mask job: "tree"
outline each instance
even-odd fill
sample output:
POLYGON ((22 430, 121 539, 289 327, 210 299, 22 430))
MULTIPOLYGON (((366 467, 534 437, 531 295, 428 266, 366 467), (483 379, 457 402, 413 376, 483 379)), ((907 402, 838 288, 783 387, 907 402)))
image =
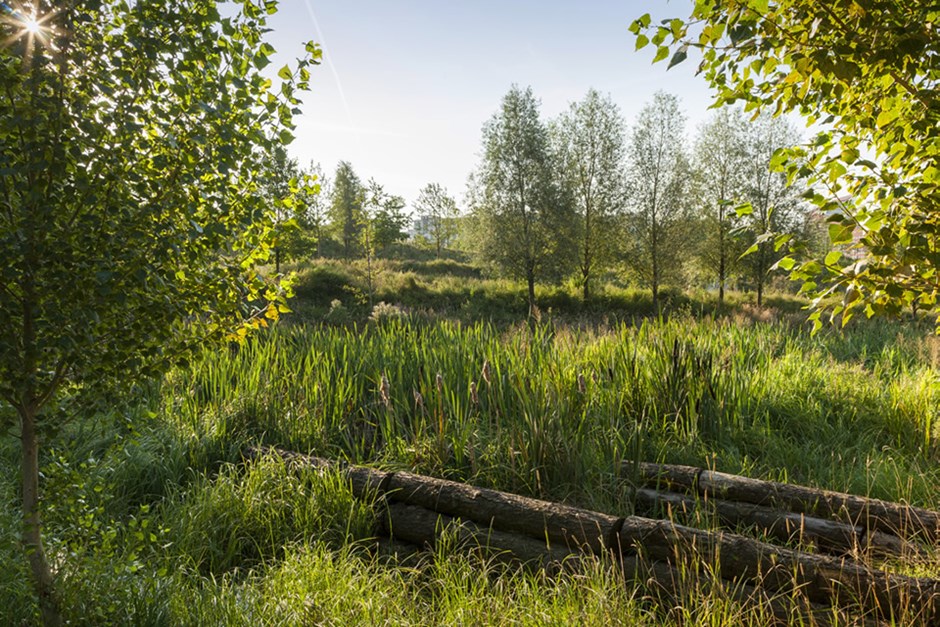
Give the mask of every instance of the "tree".
POLYGON ((757 297, 757 305, 761 307, 768 272, 783 256, 780 244, 784 238, 790 238, 799 230, 801 223, 799 212, 800 198, 803 189, 797 186, 795 181, 788 181, 786 175, 771 169, 771 161, 778 150, 795 145, 800 139, 799 132, 784 118, 777 118, 767 115, 761 115, 749 125, 745 143, 745 164, 744 197, 748 204, 740 213, 746 222, 745 227, 754 243, 742 260, 749 271, 757 297))
POLYGON ((312 43, 306 47, 312 58, 277 73, 284 84, 274 89, 260 71, 275 50, 263 40, 270 3, 250 1, 222 20, 214 2, 78 0, 67 3, 33 2, 33 16, 10 13, 0 24, 0 171, 0 257, 0 399, 15 411, 21 444, 23 543, 47 625, 59 622, 53 576, 42 541, 39 459, 39 444, 106 390, 160 372, 205 341, 241 336, 277 314, 281 287, 264 281, 252 267, 268 260, 274 216, 260 189, 263 182, 262 162, 276 144, 289 141, 297 89, 307 88, 309 63, 321 53, 312 43), (29 17, 38 22, 38 28, 26 28, 29 17))
POLYGON ((359 244, 365 255, 366 265, 366 276, 368 295, 368 303, 371 308, 374 304, 375 281, 377 276, 375 262, 376 252, 404 238, 408 218, 402 213, 405 203, 401 197, 387 194, 382 185, 371 179, 364 191, 363 209, 360 214, 359 235, 359 244))
POLYGON ((355 252, 362 216, 364 190, 359 178, 349 162, 341 161, 338 165, 333 181, 332 200, 329 213, 331 221, 339 236, 344 249, 344 256, 348 261, 355 252))
POLYGON ((483 158, 476 178, 482 187, 479 200, 474 208, 480 224, 483 256, 507 274, 526 281, 530 317, 536 313, 535 284, 537 279, 562 271, 573 214, 570 201, 554 180, 547 129, 539 118, 538 103, 530 88, 522 89, 514 85, 503 99, 500 110, 483 127, 483 158))
POLYGON ((407 236, 407 230, 410 224, 410 217, 403 212, 406 204, 401 196, 386 194, 382 186, 377 185, 378 195, 373 197, 373 201, 378 203, 370 217, 375 224, 375 243, 379 250, 385 249, 392 244, 403 241, 407 236))
POLYGON ((937 308, 938 233, 935 224, 940 206, 940 122, 938 71, 940 9, 934 0, 876 0, 832 3, 809 0, 696 1, 688 19, 675 19, 653 28, 648 14, 632 23, 638 49, 652 42, 657 47, 656 60, 671 56, 670 65, 683 61, 691 47, 702 50, 701 72, 714 90, 718 106, 742 100, 751 111, 798 112, 822 128, 806 146, 778 152, 772 163, 791 177, 807 175, 812 201, 828 219, 831 244, 856 246, 859 260, 845 263, 837 249, 829 252, 824 260, 800 261, 790 255, 779 262, 794 278, 804 281, 803 291, 815 297, 814 329, 821 327, 821 313, 827 309, 844 324, 860 309, 868 315, 895 314, 916 303, 926 310, 937 308), (854 243, 856 229, 862 236, 854 243))
POLYGON ((295 202, 295 198, 301 176, 297 161, 289 158, 285 147, 277 144, 272 151, 263 187, 265 195, 273 210, 273 248, 276 274, 280 274, 281 262, 292 246, 293 241, 300 235, 295 202))
POLYGON ((306 186, 302 188, 296 200, 297 204, 297 219, 300 226, 300 236, 291 242, 290 250, 293 256, 298 257, 309 253, 311 246, 314 250, 314 255, 318 258, 322 256, 322 241, 326 234, 331 196, 331 181, 325 174, 320 164, 311 161, 307 169, 302 173, 306 186))
POLYGON ((654 308, 658 312, 660 307, 659 290, 664 281, 678 275, 680 268, 681 237, 688 217, 686 192, 690 174, 688 161, 684 151, 684 118, 676 96, 659 91, 641 111, 632 132, 628 149, 629 166, 630 216, 628 229, 631 233, 628 256, 631 265, 651 289, 654 308))
POLYGON ((625 126, 618 107, 610 99, 591 89, 581 102, 571 104, 568 111, 562 113, 551 129, 564 183, 571 192, 577 217, 578 267, 584 302, 589 300, 591 281, 613 261, 615 246, 615 223, 625 203, 625 178, 624 163, 626 151, 625 126))
POLYGON ((457 220, 459 213, 455 200, 450 196, 445 188, 436 183, 429 183, 420 191, 418 199, 415 203, 415 208, 419 219, 418 223, 421 234, 429 238, 435 248, 436 257, 440 257, 443 247, 449 245, 457 234, 457 220))
POLYGON ((740 222, 734 208, 744 202, 744 184, 748 168, 746 144, 747 121, 743 113, 737 110, 721 109, 700 127, 694 148, 693 167, 694 197, 697 203, 702 235, 699 241, 697 256, 701 264, 717 283, 719 304, 724 302, 726 284, 738 265, 738 259, 747 247, 735 230, 740 222))

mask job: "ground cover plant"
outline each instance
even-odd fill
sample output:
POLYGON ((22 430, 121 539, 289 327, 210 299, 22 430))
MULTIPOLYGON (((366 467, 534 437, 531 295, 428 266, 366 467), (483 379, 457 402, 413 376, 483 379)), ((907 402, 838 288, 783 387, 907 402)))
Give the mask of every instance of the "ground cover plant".
MULTIPOLYGON (((937 350, 926 323, 880 323, 809 337, 798 324, 756 320, 741 309, 736 315, 697 317, 684 310, 657 321, 570 324, 545 318, 539 323, 476 322, 407 316, 348 322, 280 325, 240 345, 205 352, 120 408, 61 434, 42 463, 47 492, 65 496, 47 517, 51 560, 57 565, 65 618, 75 623, 194 624, 478 624, 763 624, 766 611, 741 607, 726 590, 707 588, 690 575, 681 598, 668 604, 653 600, 639 582, 625 582, 611 565, 593 559, 575 571, 558 575, 514 570, 443 546, 403 565, 373 549, 375 522, 371 504, 356 501, 336 475, 292 471, 276 458, 243 463, 242 453, 249 445, 266 444, 392 469, 405 469, 617 513, 633 511, 629 481, 617 478, 618 459, 694 464, 757 477, 798 482, 939 508, 935 419, 937 350)), ((28 623, 38 614, 22 572, 4 571, 4 623, 28 623)), ((18 521, 13 513, 15 449, 2 449, 4 502, 0 551, 12 552, 18 521)), ((938 575, 940 565, 933 558, 888 564, 897 572, 938 575)))

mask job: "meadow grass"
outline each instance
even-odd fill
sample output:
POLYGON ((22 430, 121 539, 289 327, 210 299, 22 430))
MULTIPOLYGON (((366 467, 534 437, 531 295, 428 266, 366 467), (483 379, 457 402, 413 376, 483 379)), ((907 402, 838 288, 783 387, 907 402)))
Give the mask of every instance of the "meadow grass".
MULTIPOLYGON (((766 610, 744 608, 719 587, 702 586, 690 574, 679 598, 663 603, 603 560, 591 559, 558 575, 510 568, 454 550, 446 541, 414 563, 401 564, 370 549, 376 522, 371 504, 353 499, 349 487, 334 474, 293 468, 274 458, 243 461, 245 447, 264 444, 391 469, 405 469, 620 514, 632 513, 630 478, 618 476, 623 459, 693 464, 756 477, 797 482, 940 509, 936 408, 940 399, 935 370, 939 350, 927 324, 865 323, 811 337, 784 315, 740 306, 716 317, 677 306, 665 320, 624 323, 631 315, 585 318, 548 315, 538 324, 433 319, 417 313, 363 322, 278 325, 241 345, 206 351, 184 368, 178 368, 132 404, 65 431, 47 447, 43 465, 48 544, 58 572, 66 614, 74 624, 206 625, 211 624, 620 624, 729 625, 766 623, 766 610)), ((37 618, 17 546, 16 447, 8 438, 0 449, 0 555, 9 568, 0 569, 0 624, 29 624, 37 618)), ((896 570, 938 575, 936 560, 892 566, 896 570)), ((494 286, 482 286, 486 303, 502 297, 494 286)))

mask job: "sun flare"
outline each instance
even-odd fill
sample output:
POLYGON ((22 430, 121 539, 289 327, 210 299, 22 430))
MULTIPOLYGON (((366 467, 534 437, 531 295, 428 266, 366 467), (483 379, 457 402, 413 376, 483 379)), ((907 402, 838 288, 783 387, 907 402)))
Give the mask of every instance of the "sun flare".
POLYGON ((41 23, 34 17, 32 17, 27 19, 24 23, 24 29, 26 32, 34 35, 39 33, 41 31, 42 27, 41 23))

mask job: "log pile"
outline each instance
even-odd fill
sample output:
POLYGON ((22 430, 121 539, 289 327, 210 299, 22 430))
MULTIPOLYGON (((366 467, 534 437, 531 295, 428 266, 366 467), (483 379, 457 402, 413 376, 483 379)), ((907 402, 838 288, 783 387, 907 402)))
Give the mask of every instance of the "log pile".
MULTIPOLYGON (((863 609, 869 618, 890 621, 900 616, 926 624, 940 624, 940 580, 905 576, 870 568, 847 554, 839 556, 816 554, 779 546, 727 531, 706 531, 665 520, 634 516, 617 516, 445 480, 403 472, 386 472, 359 466, 340 466, 322 459, 286 453, 278 453, 306 465, 341 468, 357 497, 373 500, 381 505, 381 532, 392 540, 425 547, 434 546, 446 528, 459 544, 485 548, 490 554, 536 564, 549 569, 560 567, 573 554, 613 555, 629 578, 642 580, 666 593, 675 594, 681 570, 698 565, 702 581, 711 581, 741 600, 759 602, 784 624, 792 621, 793 604, 781 600, 788 597, 802 599, 801 615, 810 624, 828 624, 834 615, 830 608, 849 606, 863 609)), ((863 510, 846 510, 851 519, 807 524, 805 513, 841 512, 845 503, 860 504, 859 497, 836 497, 829 493, 814 506, 784 515, 769 507, 785 501, 732 501, 718 510, 718 517, 736 524, 745 519, 777 531, 773 537, 789 540, 798 522, 805 533, 809 527, 819 545, 846 549, 864 533, 884 530, 873 521, 904 522, 909 529, 938 531, 925 509, 905 513, 902 506, 880 502, 863 510)), ((711 497, 718 493, 717 486, 735 486, 728 476, 717 478, 692 469, 646 465, 640 471, 647 480, 711 497)), ((695 507, 695 497, 658 490, 638 491, 638 500, 675 507, 695 507)), ((746 493, 723 488, 722 495, 746 493)), ((793 494, 777 487, 777 494, 793 494)))
POLYGON ((934 544, 940 539, 940 513, 907 505, 797 485, 759 480, 688 466, 623 462, 622 476, 633 477, 638 483, 649 487, 636 489, 637 508, 645 512, 664 510, 687 514, 703 507, 715 515, 721 524, 729 527, 754 526, 779 541, 811 544, 827 552, 854 554, 867 553, 882 556, 920 557, 924 552, 921 543, 934 544))

